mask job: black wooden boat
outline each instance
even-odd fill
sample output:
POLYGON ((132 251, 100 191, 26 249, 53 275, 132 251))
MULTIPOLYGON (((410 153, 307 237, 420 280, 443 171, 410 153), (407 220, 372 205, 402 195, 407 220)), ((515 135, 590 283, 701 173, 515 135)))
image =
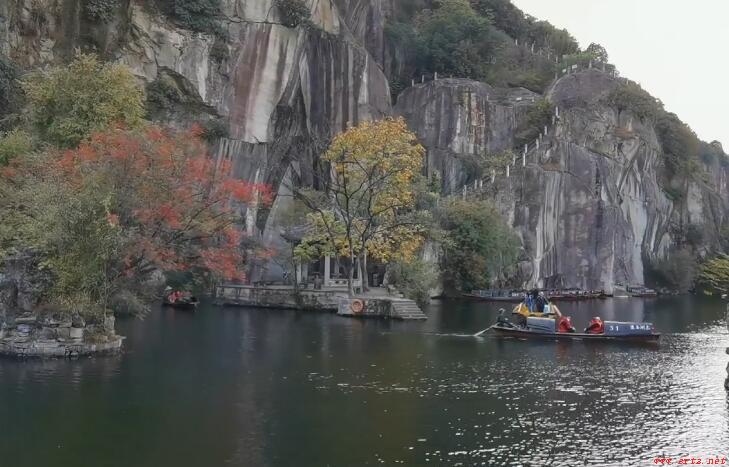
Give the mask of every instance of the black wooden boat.
POLYGON ((490 328, 498 335, 508 337, 546 339, 571 340, 608 341, 656 342, 660 340, 660 334, 652 330, 644 334, 621 334, 617 333, 613 334, 595 334, 572 332, 547 332, 521 327, 508 323, 498 323, 490 328))
POLYGON ((192 295, 184 296, 177 298, 172 297, 171 294, 165 296, 163 300, 163 305, 177 309, 192 310, 192 311, 196 310, 200 302, 198 298, 192 295))
POLYGON ((657 292, 655 290, 641 286, 630 286, 626 289, 628 294, 632 297, 639 298, 654 298, 658 296, 657 292))
POLYGON ((495 289, 491 290, 474 290, 470 293, 463 293, 462 296, 468 298, 482 301, 497 302, 506 302, 517 303, 522 302, 525 298, 525 292, 521 291, 495 289))

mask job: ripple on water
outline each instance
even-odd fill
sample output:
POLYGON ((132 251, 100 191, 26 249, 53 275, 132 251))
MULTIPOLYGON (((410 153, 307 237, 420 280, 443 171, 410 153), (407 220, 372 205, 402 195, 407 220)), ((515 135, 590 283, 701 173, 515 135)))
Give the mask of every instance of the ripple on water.
POLYGON ((644 465, 657 456, 701 456, 728 455, 727 397, 721 384, 725 368, 726 332, 717 326, 695 333, 667 335, 659 348, 605 348, 598 352, 575 345, 558 360, 546 358, 536 359, 527 354, 506 360, 488 359, 425 366, 416 376, 415 368, 400 370, 405 380, 391 384, 383 373, 379 378, 367 378, 364 374, 344 372, 336 375, 309 375, 312 381, 324 390, 383 395, 404 392, 416 394, 431 401, 433 407, 459 401, 473 408, 497 406, 493 411, 445 411, 447 433, 427 433, 426 441, 413 444, 421 461, 449 464, 543 464, 644 465), (341 386, 341 380, 358 380, 358 385, 341 386))

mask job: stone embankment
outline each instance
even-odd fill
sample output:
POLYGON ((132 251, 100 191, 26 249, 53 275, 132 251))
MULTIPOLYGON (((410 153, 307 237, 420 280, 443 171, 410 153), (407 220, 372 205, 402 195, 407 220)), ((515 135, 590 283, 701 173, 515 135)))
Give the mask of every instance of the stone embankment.
POLYGON ((216 287, 215 294, 215 303, 222 306, 235 306, 261 308, 295 309, 311 311, 336 312, 340 315, 347 316, 375 317, 405 320, 426 320, 426 316, 414 301, 397 296, 375 295, 370 293, 353 299, 348 298, 345 290, 330 289, 326 290, 311 290, 307 289, 299 291, 298 298, 291 287, 257 287, 242 285, 221 285, 216 287), (354 312, 352 304, 357 301, 361 306, 354 306, 359 311, 354 312))
POLYGON ((0 325, 0 355, 20 357, 39 357, 43 358, 66 357, 76 357, 97 354, 106 354, 120 352, 124 338, 114 333, 114 317, 108 317, 96 324, 87 324, 81 320, 73 320, 69 317, 60 317, 50 316, 40 317, 31 313, 26 313, 0 325))

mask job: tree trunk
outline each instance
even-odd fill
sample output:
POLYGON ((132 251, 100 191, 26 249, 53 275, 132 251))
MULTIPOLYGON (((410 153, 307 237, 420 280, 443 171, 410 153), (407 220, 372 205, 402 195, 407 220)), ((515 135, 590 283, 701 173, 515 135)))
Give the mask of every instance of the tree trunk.
POLYGON ((348 294, 349 298, 354 298, 354 289, 353 285, 354 281, 354 259, 352 255, 347 263, 348 285, 348 294))
POLYGON ((297 301, 299 296, 299 289, 298 266, 298 262, 296 258, 294 253, 295 249, 293 242, 291 245, 291 251, 292 259, 291 263, 293 267, 294 291, 295 296, 297 301))
POLYGON ((349 242, 349 256, 347 259, 347 274, 348 294, 349 298, 354 298, 354 290, 353 286, 354 280, 354 271, 355 255, 351 239, 349 242))
POLYGON ((367 268, 367 251, 363 249, 360 259, 360 267, 362 284, 362 288, 363 292, 369 292, 369 284, 367 268))

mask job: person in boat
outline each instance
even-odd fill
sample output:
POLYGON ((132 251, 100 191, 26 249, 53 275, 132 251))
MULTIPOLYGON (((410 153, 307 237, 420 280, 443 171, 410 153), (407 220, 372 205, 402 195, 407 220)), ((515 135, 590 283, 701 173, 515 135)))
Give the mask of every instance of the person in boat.
POLYGON ((543 314, 545 313, 545 308, 548 304, 548 301, 544 293, 545 292, 539 291, 534 298, 535 307, 537 312, 543 314))
POLYGON ((534 291, 533 291, 526 293, 524 303, 528 309, 530 313, 533 313, 535 310, 535 308, 534 291))
POLYGON ((559 316, 557 318, 558 322, 557 329, 559 333, 572 333, 577 332, 571 322, 571 318, 567 316, 559 316))
POLYGON ((585 328, 585 333, 590 334, 604 334, 604 323, 600 317, 594 317, 590 322, 587 328, 585 328))

